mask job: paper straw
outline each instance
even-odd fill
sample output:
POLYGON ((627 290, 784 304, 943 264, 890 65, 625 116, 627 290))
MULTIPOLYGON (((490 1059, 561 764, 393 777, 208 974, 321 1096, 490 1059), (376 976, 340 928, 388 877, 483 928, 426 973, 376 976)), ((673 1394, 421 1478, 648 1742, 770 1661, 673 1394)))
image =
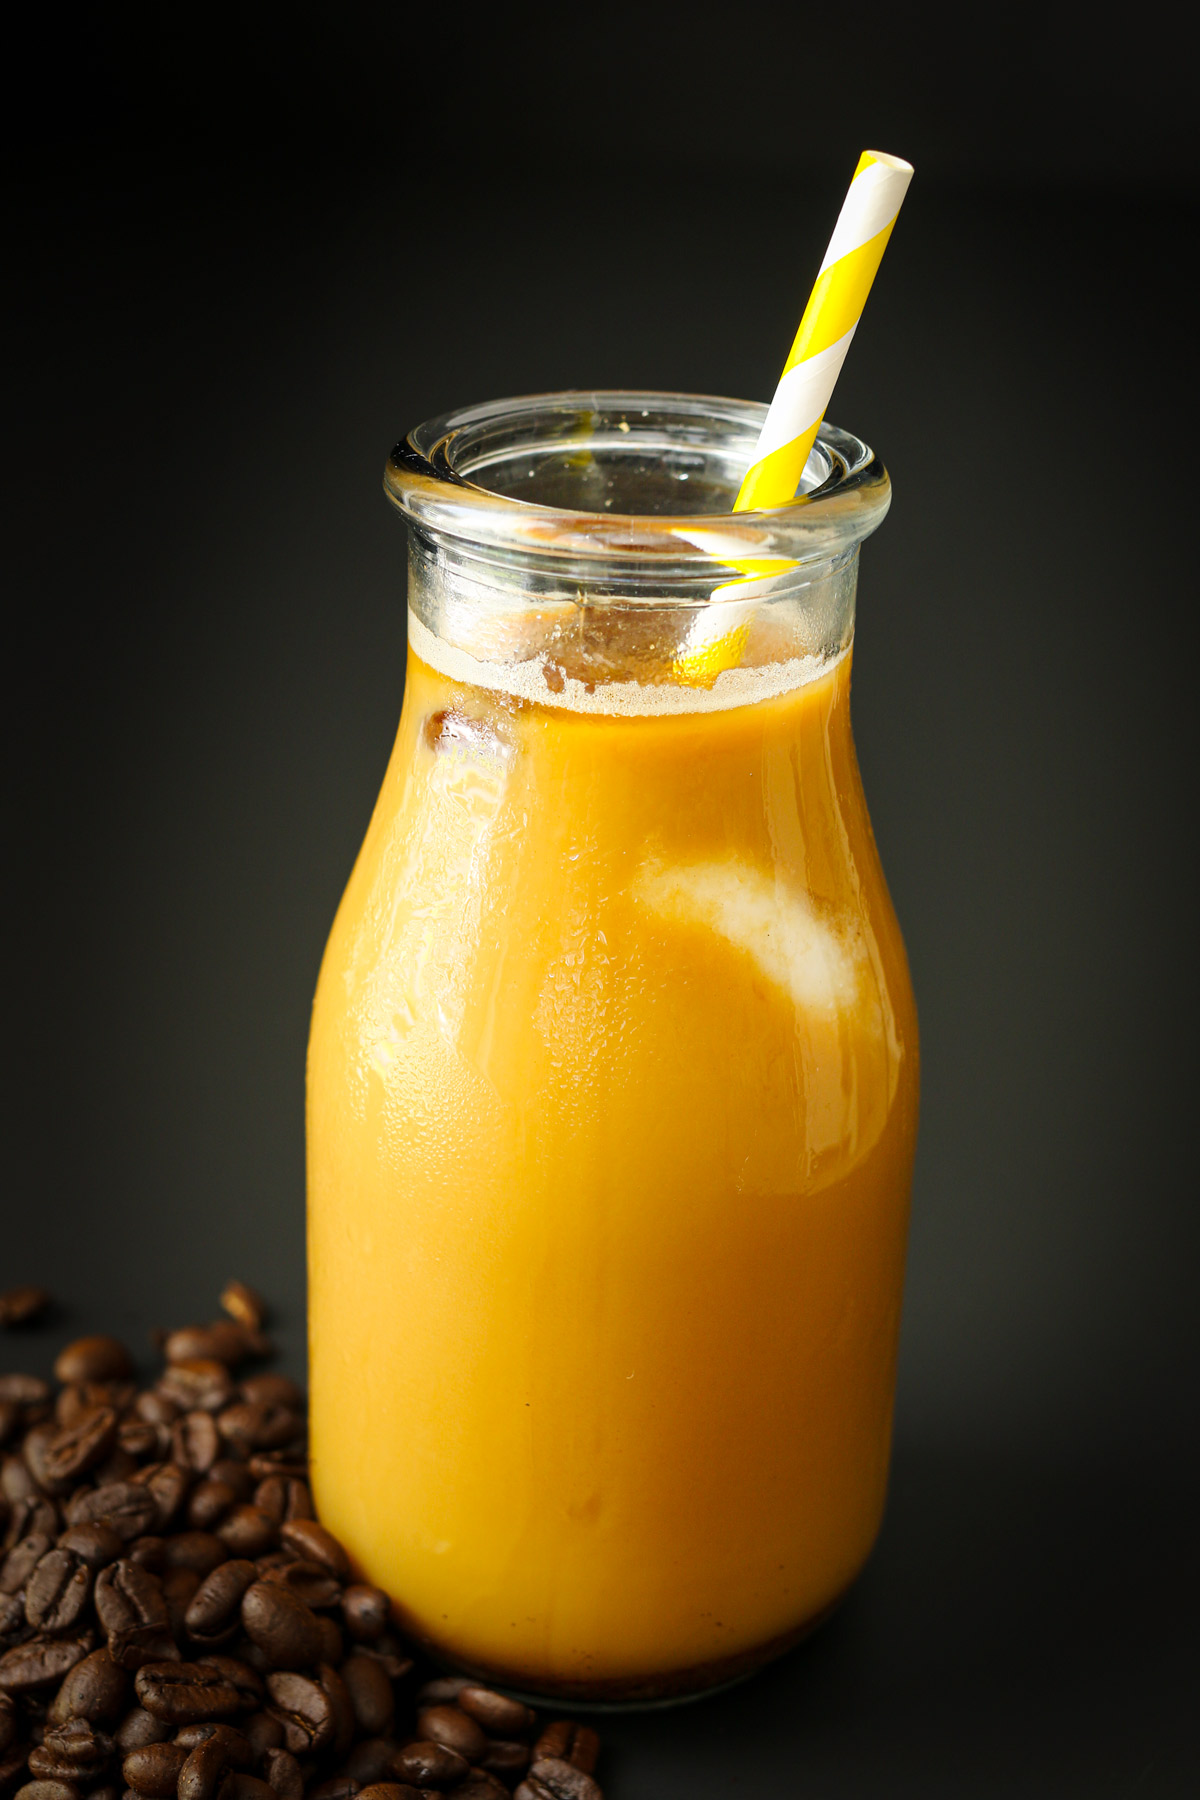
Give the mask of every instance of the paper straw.
POLYGON ((755 456, 740 489, 733 511, 774 507, 792 501, 913 173, 912 165, 897 157, 869 150, 861 155, 759 439, 755 456))

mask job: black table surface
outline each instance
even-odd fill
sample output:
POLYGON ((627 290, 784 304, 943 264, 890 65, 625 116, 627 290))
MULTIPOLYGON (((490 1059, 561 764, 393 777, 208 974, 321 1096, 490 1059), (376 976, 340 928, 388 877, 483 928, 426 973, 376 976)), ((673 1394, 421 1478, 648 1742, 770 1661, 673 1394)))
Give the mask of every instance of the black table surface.
MULTIPOLYGON (((862 558, 854 720, 871 812, 911 958, 922 1019, 924 1088, 890 1503, 877 1553, 842 1611, 807 1644, 742 1687, 693 1706, 605 1721, 612 1799, 1180 1796, 1197 1792, 1196 1663, 1194 884, 1180 845, 1194 712, 1190 458, 1179 450, 1187 344, 1170 343, 1170 381, 1146 375, 1182 229, 1178 199, 1029 191, 962 197, 915 186, 838 390, 834 415, 878 445, 896 480, 894 512, 862 558)), ((194 185, 180 176, 31 177, 19 200, 18 452, 8 478, 22 600, 6 718, 17 807, 7 902, 6 1160, 0 1282, 43 1281, 60 1301, 47 1328, 0 1337, 0 1361, 47 1369, 56 1344, 90 1329, 116 1332, 147 1357, 149 1329, 210 1316, 223 1280, 239 1274, 274 1300, 284 1367, 303 1374, 303 1062, 307 1015, 321 947, 383 772, 402 692, 403 538, 377 491, 388 445, 419 418, 482 397, 586 383, 769 395, 825 237, 837 186, 679 189, 650 210, 632 174, 554 194, 424 211, 391 182, 276 164, 194 185), (699 251, 713 208, 734 208, 747 242, 789 244, 753 267, 699 251), (555 256, 539 254, 551 209, 555 256)))

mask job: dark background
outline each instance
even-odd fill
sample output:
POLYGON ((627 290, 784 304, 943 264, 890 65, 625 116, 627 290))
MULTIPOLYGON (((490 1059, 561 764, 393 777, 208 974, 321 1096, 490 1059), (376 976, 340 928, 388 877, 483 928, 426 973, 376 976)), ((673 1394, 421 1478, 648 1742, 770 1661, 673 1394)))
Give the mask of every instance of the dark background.
POLYGON ((895 479, 894 513, 864 553, 854 691, 857 739, 876 831, 909 947, 923 1026, 924 1090, 890 1512, 876 1557, 848 1606, 811 1644, 739 1691, 687 1710, 612 1723, 612 1800, 761 1796, 1171 1796, 1194 1793, 1200 1762, 1184 1698, 1195 1687, 1196 1117, 1192 737, 1194 323, 1185 277, 1196 229, 1191 66, 1165 12, 1111 35, 1091 9, 1022 5, 978 15, 892 9, 605 7, 520 7, 463 16, 395 8, 59 13, 17 35, 6 79, 11 417, 9 590, 6 1156, 0 1282, 42 1281, 59 1297, 51 1326, 0 1343, 3 1363, 43 1368, 69 1336, 206 1317, 231 1272, 271 1295, 288 1366, 303 1367, 303 1061, 308 1009, 324 938, 371 808, 402 701, 404 540, 378 489, 388 445, 417 420, 463 402, 560 386, 648 386, 769 397, 859 149, 868 144, 909 156, 918 172, 830 412, 879 448, 895 479))

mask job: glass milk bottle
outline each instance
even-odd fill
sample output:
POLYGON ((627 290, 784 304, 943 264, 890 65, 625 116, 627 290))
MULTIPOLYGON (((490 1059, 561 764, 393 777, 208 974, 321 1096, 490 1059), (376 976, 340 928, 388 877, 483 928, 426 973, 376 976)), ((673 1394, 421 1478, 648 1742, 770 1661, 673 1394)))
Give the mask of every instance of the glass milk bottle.
POLYGON ((736 1678, 797 1640, 835 1605, 868 1556, 884 1507, 917 1098, 917 1029, 904 949, 873 841, 850 732, 849 687, 859 544, 887 512, 890 483, 872 451, 848 433, 824 426, 796 503, 764 513, 729 513, 766 409, 702 397, 606 392, 544 396, 471 408, 420 427, 391 457, 385 490, 409 524, 409 662, 398 736, 369 829, 332 930, 316 997, 308 1061, 312 1479, 321 1517, 395 1603, 402 1627, 447 1664, 530 1694, 621 1704, 686 1695, 736 1678))

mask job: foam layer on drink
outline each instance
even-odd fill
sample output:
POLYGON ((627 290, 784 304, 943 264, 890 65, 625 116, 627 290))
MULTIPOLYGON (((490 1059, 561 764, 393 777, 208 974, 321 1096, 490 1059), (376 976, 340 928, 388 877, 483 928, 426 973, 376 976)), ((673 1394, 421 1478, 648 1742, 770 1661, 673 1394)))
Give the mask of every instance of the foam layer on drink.
POLYGON ((670 655, 664 657, 657 668, 646 666, 649 680, 606 678, 611 671, 597 667, 595 679, 586 678, 543 648, 522 656, 519 640, 512 660, 481 658, 431 631, 410 608, 408 615, 409 644, 421 661, 451 680, 507 694, 525 701, 578 713, 632 717, 722 712, 774 698, 805 686, 829 672, 847 652, 848 645, 831 656, 816 654, 793 655, 722 670, 709 685, 697 686, 673 676, 670 655))

